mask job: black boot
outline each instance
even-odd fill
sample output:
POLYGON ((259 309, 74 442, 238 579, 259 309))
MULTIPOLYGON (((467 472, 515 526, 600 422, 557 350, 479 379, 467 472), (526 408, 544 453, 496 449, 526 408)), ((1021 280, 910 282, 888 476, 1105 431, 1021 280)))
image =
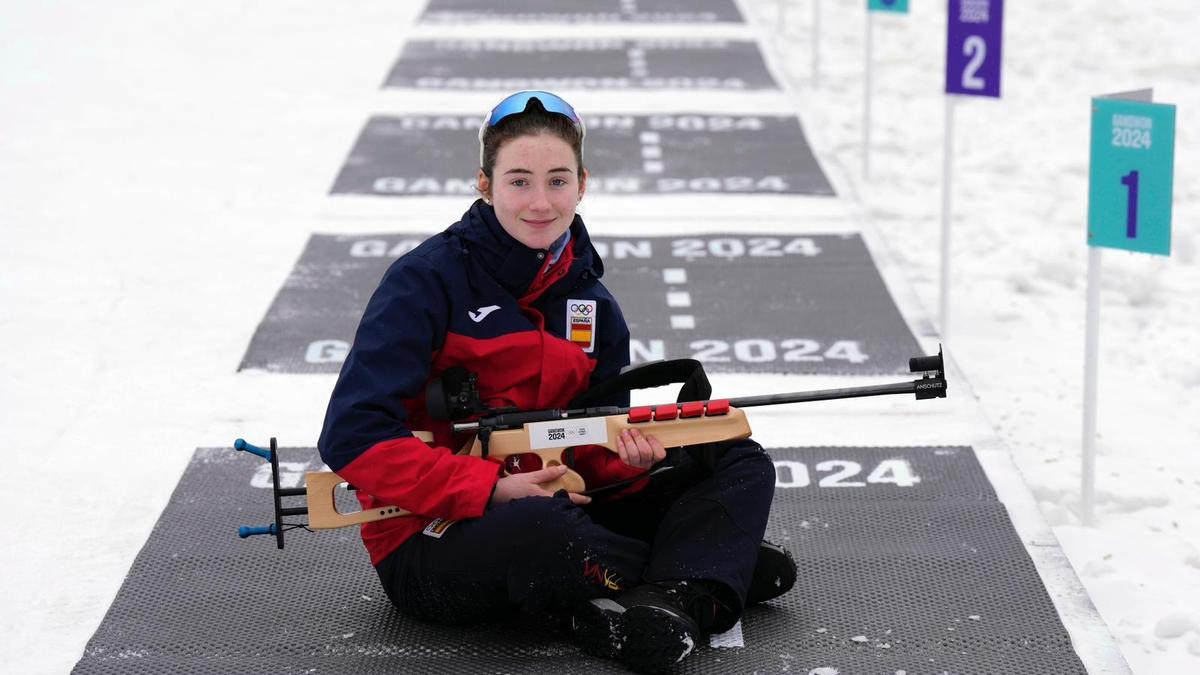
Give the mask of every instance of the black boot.
POLYGON ((657 672, 680 661, 694 650, 702 637, 709 632, 723 606, 714 595, 708 583, 701 581, 673 581, 642 585, 612 598, 599 598, 584 602, 576 610, 573 619, 576 640, 585 651, 598 656, 618 659, 632 670, 648 673, 657 672))
POLYGON ((760 544, 758 556, 746 599, 747 606, 773 599, 782 595, 792 588, 797 578, 797 566, 790 552, 782 547, 764 540, 760 544))

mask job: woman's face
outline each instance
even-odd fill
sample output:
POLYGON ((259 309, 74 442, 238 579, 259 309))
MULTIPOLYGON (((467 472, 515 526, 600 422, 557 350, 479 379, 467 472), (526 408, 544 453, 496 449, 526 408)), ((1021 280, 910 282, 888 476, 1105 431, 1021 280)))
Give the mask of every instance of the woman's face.
POLYGON ((585 192, 587 175, 580 181, 574 153, 570 145, 556 135, 545 133, 537 135, 520 136, 505 143, 498 151, 493 169, 493 178, 490 182, 480 171, 478 183, 484 195, 490 199, 500 223, 507 233, 529 248, 546 249, 568 229, 574 218, 576 207, 585 192))

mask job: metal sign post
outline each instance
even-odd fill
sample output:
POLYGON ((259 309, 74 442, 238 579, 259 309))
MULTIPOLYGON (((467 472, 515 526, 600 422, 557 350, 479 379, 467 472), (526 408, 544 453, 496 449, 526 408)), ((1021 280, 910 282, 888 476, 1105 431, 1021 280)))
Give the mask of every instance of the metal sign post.
POLYGON ((950 308, 950 270, 951 248, 950 243, 952 214, 953 116, 955 105, 951 95, 977 96, 1000 98, 1003 13, 1003 0, 949 0, 947 12, 947 49, 945 79, 945 91, 947 95, 944 129, 942 252, 939 309, 940 334, 944 343, 949 343, 950 308))
POLYGON ((878 12, 885 12, 907 14, 908 10, 908 0, 868 0, 867 7, 865 41, 865 63, 863 107, 863 122, 862 126, 863 140, 862 146, 863 178, 869 181, 869 167, 871 118, 872 80, 873 62, 872 54, 873 42, 873 13, 878 12))
POLYGON ((820 33, 820 0, 813 0, 813 12, 811 38, 812 50, 812 57, 811 62, 813 87, 819 86, 819 61, 820 51, 819 47, 820 33))
POLYGON ((944 343, 949 343, 949 296, 948 287, 950 276, 952 195, 954 120, 955 97, 946 95, 944 120, 942 214, 941 258, 939 306, 940 335, 944 343))
POLYGON ((873 11, 868 11, 866 17, 864 47, 864 57, 865 61, 864 76, 863 110, 862 133, 862 174, 864 180, 869 180, 870 133, 871 127, 872 62, 873 26, 873 11))

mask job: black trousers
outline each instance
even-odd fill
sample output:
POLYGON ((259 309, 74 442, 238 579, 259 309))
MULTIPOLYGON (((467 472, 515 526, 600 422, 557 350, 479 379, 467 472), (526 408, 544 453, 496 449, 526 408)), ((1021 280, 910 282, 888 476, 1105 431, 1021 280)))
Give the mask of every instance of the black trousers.
POLYGON ((721 599, 730 607, 729 626, 740 616, 768 518, 775 482, 774 463, 756 442, 745 440, 726 444, 689 448, 671 456, 672 470, 653 477, 650 484, 634 495, 579 507, 564 497, 527 497, 490 509, 480 518, 455 522, 438 538, 422 533, 413 536, 376 567, 387 595, 402 613, 421 619, 450 624, 474 623, 496 618, 516 608, 532 613, 556 617, 581 600, 609 595, 646 582, 692 579, 714 582, 721 599))

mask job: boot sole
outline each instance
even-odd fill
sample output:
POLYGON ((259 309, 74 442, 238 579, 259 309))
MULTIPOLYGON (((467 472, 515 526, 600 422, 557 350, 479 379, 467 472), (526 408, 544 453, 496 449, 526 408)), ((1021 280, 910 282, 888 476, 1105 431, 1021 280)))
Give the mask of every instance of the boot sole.
POLYGON ((641 605, 626 609, 614 601, 602 598, 589 601, 578 608, 571 617, 576 642, 585 653, 602 658, 617 660, 630 669, 642 673, 656 673, 682 660, 694 650, 699 640, 700 632, 695 622, 690 618, 661 607, 641 605))
POLYGON ((755 573, 747 593, 746 602, 747 606, 767 601, 783 595, 794 586, 797 576, 797 567, 793 557, 787 549, 763 540, 759 548, 759 558, 755 568, 755 573))
POLYGON ((591 655, 607 659, 618 659, 625 636, 623 618, 624 608, 615 601, 605 598, 591 600, 578 606, 572 615, 572 628, 575 640, 582 650, 591 655))
POLYGON ((651 673, 658 672, 682 660, 694 650, 699 640, 700 630, 693 619, 661 607, 641 605, 630 608, 621 616, 624 632, 622 646, 618 658, 625 665, 636 672, 651 673))

